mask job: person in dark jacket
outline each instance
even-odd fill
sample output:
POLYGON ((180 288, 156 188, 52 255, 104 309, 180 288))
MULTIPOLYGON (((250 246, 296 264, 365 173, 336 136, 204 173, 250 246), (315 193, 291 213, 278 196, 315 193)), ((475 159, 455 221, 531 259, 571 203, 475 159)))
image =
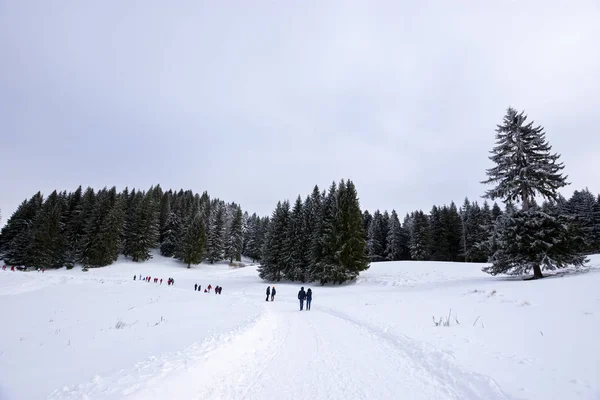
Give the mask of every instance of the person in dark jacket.
POLYGON ((196 283, 194 286, 194 290, 197 291, 198 286, 196 283))
POLYGON ((306 310, 310 310, 312 298, 312 291, 309 287, 306 294, 306 310))
POLYGON ((302 311, 304 306, 304 302, 306 298, 306 292, 304 291, 304 287, 301 287, 301 289, 298 294, 298 298, 300 303, 300 311, 302 311))
POLYGON ((271 290, 269 285, 266 290, 266 299, 267 303, 269 301, 269 297, 271 293, 271 290))
POLYGON ((274 286, 273 285, 271 292, 271 301, 274 301, 274 298, 276 294, 276 290, 274 286))

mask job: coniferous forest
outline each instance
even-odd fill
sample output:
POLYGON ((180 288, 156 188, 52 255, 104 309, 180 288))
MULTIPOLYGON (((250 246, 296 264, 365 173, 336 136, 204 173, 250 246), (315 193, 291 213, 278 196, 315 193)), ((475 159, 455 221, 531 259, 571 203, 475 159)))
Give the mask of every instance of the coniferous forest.
POLYGON ((361 210, 355 185, 351 180, 334 183, 322 192, 317 186, 303 199, 300 195, 292 204, 287 200, 280 201, 270 217, 263 217, 243 211, 239 205, 187 191, 163 191, 159 185, 146 191, 80 188, 71 193, 54 191, 46 197, 39 192, 21 203, 0 232, 0 256, 6 264, 29 267, 71 267, 78 263, 89 268, 111 265, 121 254, 136 262, 143 262, 151 258, 153 249, 158 249, 163 256, 176 258, 188 267, 202 262, 239 261, 243 255, 259 263, 259 277, 269 281, 287 280, 304 282, 339 283, 354 279, 370 266, 368 262, 408 260, 491 262, 482 269, 489 274, 524 274, 533 271, 535 278, 543 277, 542 272, 571 265, 580 266, 585 263, 585 255, 600 251, 600 197, 586 189, 576 190, 568 200, 557 192, 569 182, 560 172, 564 167, 546 139, 543 128, 526 122, 528 116, 509 107, 501 125, 496 128, 496 144, 490 152, 494 166, 486 171, 488 179, 482 183, 493 186, 483 197, 492 200, 501 200, 503 204, 464 200, 461 205, 434 205, 427 214, 420 209, 408 213, 401 219, 397 212, 361 210))

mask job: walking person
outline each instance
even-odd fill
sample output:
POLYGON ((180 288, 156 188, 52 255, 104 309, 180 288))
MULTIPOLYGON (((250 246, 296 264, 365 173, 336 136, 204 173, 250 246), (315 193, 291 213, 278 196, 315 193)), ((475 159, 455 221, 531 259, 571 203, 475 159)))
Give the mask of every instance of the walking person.
POLYGON ((306 310, 310 310, 311 308, 312 295, 312 291, 309 287, 306 294, 306 310))
POLYGON ((306 292, 304 291, 304 287, 301 287, 301 289, 298 294, 298 298, 300 303, 300 311, 302 311, 304 306, 304 302, 306 298, 306 292))
POLYGON ((266 290, 266 299, 267 303, 269 301, 269 297, 271 293, 271 290, 269 285, 266 290))
POLYGON ((196 283, 194 286, 194 291, 197 291, 198 287, 198 286, 196 283))
POLYGON ((271 292, 271 301, 274 301, 274 298, 276 294, 276 290, 274 286, 273 285, 271 292))

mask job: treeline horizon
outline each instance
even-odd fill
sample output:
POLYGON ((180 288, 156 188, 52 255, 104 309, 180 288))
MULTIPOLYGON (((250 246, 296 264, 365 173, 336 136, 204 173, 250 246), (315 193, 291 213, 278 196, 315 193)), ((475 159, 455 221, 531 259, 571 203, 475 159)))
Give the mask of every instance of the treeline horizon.
MULTIPOLYGON (((314 237, 323 227, 317 227, 314 221, 326 221, 319 208, 327 201, 333 203, 339 186, 334 182, 327 193, 315 186, 312 193, 303 201, 299 195, 293 207, 288 200, 280 201, 271 216, 250 215, 235 203, 227 203, 217 198, 211 199, 207 192, 200 195, 189 190, 163 191, 159 184, 146 191, 124 189, 120 194, 115 187, 96 191, 89 187, 84 191, 81 186, 74 192, 53 192, 46 198, 39 192, 21 203, 0 232, 0 257, 10 265, 53 268, 78 264, 91 267, 110 266, 121 254, 140 263, 151 258, 151 250, 158 249, 163 256, 176 258, 188 266, 205 261, 212 263, 223 260, 240 261, 242 255, 266 265, 261 271, 271 268, 271 273, 261 272, 266 280, 285 280, 336 282, 355 278, 358 274, 317 274, 323 259, 315 255, 314 244, 322 240, 314 237), (284 242, 305 244, 291 247, 288 255, 273 242, 276 236, 284 242)), ((487 262, 495 250, 489 245, 495 222, 505 212, 495 202, 491 207, 486 200, 481 205, 466 198, 459 209, 453 201, 449 205, 433 206, 428 213, 418 210, 406 213, 402 221, 396 211, 361 210, 356 189, 351 181, 342 181, 343 189, 349 184, 354 194, 351 200, 361 214, 361 226, 354 234, 360 233, 364 241, 364 254, 369 262, 390 261, 430 261, 487 262)), ((577 191, 568 199, 559 195, 557 201, 545 201, 540 208, 572 217, 585 235, 587 253, 600 251, 600 197, 585 189, 577 191)), ((327 264, 330 271, 340 266, 333 251, 327 264)))

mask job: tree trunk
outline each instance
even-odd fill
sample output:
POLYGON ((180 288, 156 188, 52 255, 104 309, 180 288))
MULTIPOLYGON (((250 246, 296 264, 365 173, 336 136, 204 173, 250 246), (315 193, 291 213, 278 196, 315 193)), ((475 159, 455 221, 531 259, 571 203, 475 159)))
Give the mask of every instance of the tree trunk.
POLYGON ((540 265, 536 263, 533 267, 534 273, 533 279, 537 279, 542 278, 544 277, 542 273, 540 265))

